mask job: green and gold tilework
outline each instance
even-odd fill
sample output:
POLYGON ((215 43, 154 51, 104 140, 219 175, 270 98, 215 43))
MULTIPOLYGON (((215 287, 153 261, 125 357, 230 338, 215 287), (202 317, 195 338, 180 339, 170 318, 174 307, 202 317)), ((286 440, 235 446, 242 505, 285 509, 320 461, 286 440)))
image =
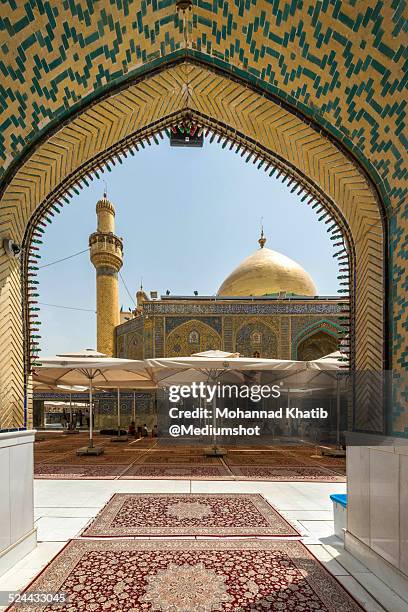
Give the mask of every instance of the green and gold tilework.
MULTIPOLYGON (((267 150, 279 155, 318 187, 341 210, 354 241, 356 253, 357 340, 360 366, 382 367, 384 345, 389 345, 393 368, 408 368, 407 229, 408 225, 405 115, 406 111, 407 11, 405 0, 193 0, 192 12, 178 13, 174 2, 163 0, 0 0, 0 153, 2 185, 0 208, 0 233, 21 240, 31 214, 44 199, 99 154, 125 137, 187 108, 226 125, 233 135, 239 131, 267 150), (384 343, 384 331, 388 325, 389 343, 384 343), (389 258, 384 269, 384 248, 389 258)), ((20 290, 13 264, 0 255, 0 308, 3 321, 8 321, 0 373, 2 412, 8 415, 3 422, 18 423, 12 414, 21 414, 21 388, 18 382, 21 345, 21 323, 16 323, 20 290)), ((404 426, 397 413, 395 430, 402 433, 404 426)))

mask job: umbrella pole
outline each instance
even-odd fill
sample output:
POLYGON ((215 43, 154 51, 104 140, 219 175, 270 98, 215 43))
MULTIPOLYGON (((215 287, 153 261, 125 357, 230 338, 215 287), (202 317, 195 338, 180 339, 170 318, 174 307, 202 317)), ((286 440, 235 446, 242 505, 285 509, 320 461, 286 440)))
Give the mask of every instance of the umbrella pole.
MULTIPOLYGON (((291 406, 290 402, 291 398, 290 397, 290 390, 288 386, 287 395, 287 406, 289 411, 291 406)), ((290 419, 289 421, 289 429, 290 437, 292 437, 292 427, 290 419)))
POLYGON ((134 390, 133 394, 133 398, 132 413, 132 421, 136 422, 136 393, 134 390))
POLYGON ((216 436, 215 432, 216 422, 216 404, 215 393, 212 402, 212 416, 213 432, 213 436, 212 434, 213 440, 213 447, 215 452, 217 451, 216 436))
POLYGON ((69 429, 73 429, 72 416, 72 392, 70 392, 70 420, 69 429))
MULTIPOLYGON (((213 426, 212 435, 212 447, 204 451, 205 456, 210 457, 208 456, 213 456, 222 457, 227 454, 225 450, 217 446, 217 437, 215 433, 217 421, 216 418, 216 411, 217 403, 215 393, 214 394, 212 404, 212 428, 213 426)), ((212 378, 211 375, 208 380, 211 380, 215 386, 216 377, 212 378)))
POLYGON ((120 390, 121 389, 117 388, 117 416, 118 432, 118 436, 122 435, 121 434, 120 427, 120 390))
POLYGON ((92 385, 92 377, 88 380, 90 381, 89 392, 89 413, 90 417, 89 428, 89 448, 93 448, 93 406, 92 385))

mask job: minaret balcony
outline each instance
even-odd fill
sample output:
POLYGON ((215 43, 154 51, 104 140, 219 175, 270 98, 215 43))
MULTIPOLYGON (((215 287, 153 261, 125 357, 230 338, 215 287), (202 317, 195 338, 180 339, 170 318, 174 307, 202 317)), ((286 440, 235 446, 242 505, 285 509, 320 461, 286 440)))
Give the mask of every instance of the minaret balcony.
POLYGON ((118 237, 111 233, 94 232, 89 238, 90 254, 91 261, 95 267, 107 266, 115 268, 118 272, 122 266, 123 262, 123 241, 118 237))

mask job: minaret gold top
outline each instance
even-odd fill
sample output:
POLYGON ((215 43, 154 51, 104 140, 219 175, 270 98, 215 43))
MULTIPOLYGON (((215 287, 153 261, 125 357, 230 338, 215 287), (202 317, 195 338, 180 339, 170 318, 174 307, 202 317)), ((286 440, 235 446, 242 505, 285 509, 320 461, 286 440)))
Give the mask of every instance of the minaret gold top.
POLYGON ((258 241, 260 248, 264 248, 264 246, 267 240, 264 235, 264 231, 262 226, 261 231, 261 235, 258 241))
POLYGON ((96 210, 98 222, 97 228, 98 232, 109 233, 114 233, 115 225, 115 209, 112 203, 108 200, 105 192, 103 195, 103 198, 98 201, 96 206, 96 210))

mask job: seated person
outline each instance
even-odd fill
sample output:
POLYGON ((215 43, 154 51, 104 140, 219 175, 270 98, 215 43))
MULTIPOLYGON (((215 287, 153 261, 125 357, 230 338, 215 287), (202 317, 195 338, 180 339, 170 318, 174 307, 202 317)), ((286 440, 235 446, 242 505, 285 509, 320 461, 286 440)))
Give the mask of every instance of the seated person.
POLYGON ((149 433, 147 427, 147 426, 145 423, 143 426, 142 433, 143 437, 148 437, 149 433))
POLYGON ((131 436, 136 436, 136 430, 135 421, 132 421, 129 426, 128 431, 128 435, 131 436))

